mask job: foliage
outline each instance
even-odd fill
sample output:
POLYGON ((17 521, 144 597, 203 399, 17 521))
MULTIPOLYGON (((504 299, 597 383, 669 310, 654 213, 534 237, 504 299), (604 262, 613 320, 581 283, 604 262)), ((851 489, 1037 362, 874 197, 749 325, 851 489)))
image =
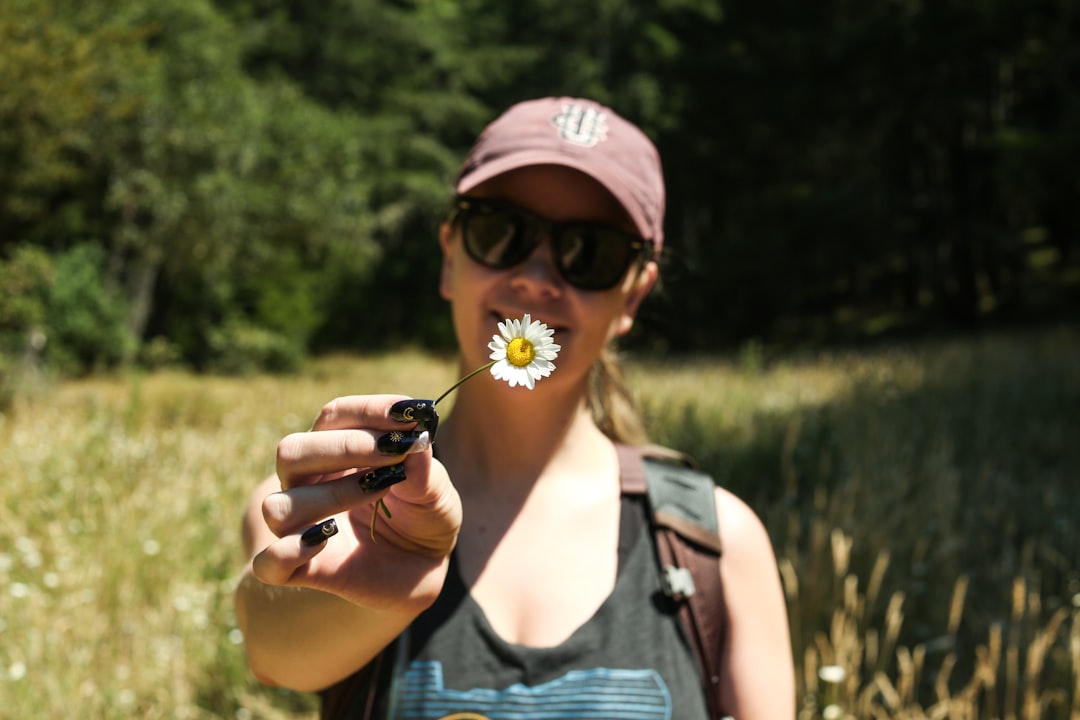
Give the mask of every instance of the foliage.
POLYGON ((69 372, 78 374, 117 366, 130 357, 136 345, 125 323, 125 305, 110 290, 105 282, 104 253, 100 247, 92 244, 81 244, 58 256, 55 263, 55 276, 50 289, 46 322, 46 357, 56 366, 69 372))
POLYGON ((108 284, 102 247, 85 242, 53 257, 36 246, 22 245, 13 249, 10 259, 0 262, 0 285, 6 289, 0 301, 0 354, 10 359, 4 377, 15 378, 24 370, 32 370, 44 362, 64 372, 75 374, 118 366, 131 357, 136 345, 125 324, 124 302, 108 284))
POLYGON ((1080 123, 1080 15, 1063 0, 907 3, 666 0, 644 5, 625 2, 383 0, 192 0, 77 2, 73 0, 11 0, 0 7, 0 251, 27 243, 55 256, 85 242, 104 248, 106 286, 115 289, 129 331, 141 344, 163 338, 191 368, 210 367, 227 324, 258 326, 304 351, 451 343, 452 332, 434 283, 439 262, 435 236, 458 164, 476 132, 510 102, 547 93, 593 95, 640 123, 662 149, 668 186, 666 291, 646 302, 637 347, 731 348, 756 337, 768 343, 821 343, 1067 317, 1080 297, 1077 208, 1080 123))
POLYGON ((207 2, 121 3, 109 7, 57 1, 0 9, 0 36, 12 40, 17 49, 0 68, 5 86, 19 89, 0 109, 0 121, 13 127, 2 150, 11 158, 10 211, 0 217, 5 232, 58 253, 90 238, 107 253, 105 283, 118 288, 129 331, 138 337, 170 336, 193 365, 206 364, 210 332, 234 313, 292 334, 302 347, 319 322, 320 282, 294 284, 293 278, 327 266, 348 267, 362 278, 378 252, 365 234, 367 181, 354 151, 356 126, 351 115, 332 113, 307 100, 287 82, 261 86, 243 73, 231 25, 207 2), (282 301, 306 290, 299 308, 282 301), (50 137, 47 144, 36 143, 37 133, 50 137))
POLYGON ((261 370, 284 372, 298 369, 303 358, 303 349, 295 338, 235 319, 212 329, 209 338, 209 369, 216 372, 240 375, 252 375, 261 370))
POLYGON ((43 249, 30 245, 14 247, 10 257, 0 260, 0 285, 5 291, 0 297, 0 335, 8 349, 25 339, 25 335, 44 326, 48 307, 48 291, 53 282, 54 271, 52 259, 43 249))
MULTIPOLYGON (((1030 293, 1033 256, 1050 245, 1076 247, 1075 212, 1059 204, 1058 190, 1076 194, 1076 179, 1065 179, 1048 195, 1035 183, 1015 184, 1017 166, 1034 160, 1033 147, 1003 143, 1004 138, 1043 138, 1061 152, 1057 160, 1070 164, 1077 159, 1075 144, 1060 133, 1073 126, 1078 94, 1058 79, 1077 68, 1076 44, 1064 45, 1061 38, 1077 33, 1075 14, 1062 2, 1039 3, 1035 12, 1028 3, 845 3, 828 5, 775 2, 727 4, 721 23, 679 25, 674 36, 705 51, 676 61, 671 82, 705 72, 718 92, 688 94, 677 131, 661 137, 663 155, 680 171, 669 175, 669 188, 681 210, 673 219, 685 259, 674 271, 695 291, 686 293, 690 314, 718 313, 721 327, 739 339, 757 334, 815 341, 864 336, 895 329, 966 326, 1025 315, 1040 300, 1030 293), (1047 225, 1053 217, 1067 218, 1052 235, 1047 225)), ((1076 289, 1071 263, 1053 263, 1057 274, 1059 312, 1076 289)), ((1037 160, 1044 177, 1060 177, 1037 160)))
POLYGON ((48 297, 53 275, 52 258, 40 248, 24 245, 14 248, 9 259, 0 256, 0 287, 5 289, 0 295, 0 413, 8 408, 14 400, 27 372, 33 370, 38 361, 47 337, 44 332, 48 307, 48 297))
POLYGON ((781 556, 802 691, 809 693, 818 686, 817 668, 839 664, 847 677, 839 691, 842 707, 858 718, 997 717, 1073 718, 1077 712, 1080 648, 1074 644, 1080 632, 1080 546, 1071 519, 1080 513, 1080 496, 1074 490, 1080 448, 1068 439, 1080 430, 1080 418, 1072 409, 1080 399, 1080 375, 1067 351, 1079 340, 1075 329, 884 346, 862 351, 771 357, 753 372, 716 360, 651 360, 630 366, 657 441, 691 452, 712 475, 759 511, 781 556))

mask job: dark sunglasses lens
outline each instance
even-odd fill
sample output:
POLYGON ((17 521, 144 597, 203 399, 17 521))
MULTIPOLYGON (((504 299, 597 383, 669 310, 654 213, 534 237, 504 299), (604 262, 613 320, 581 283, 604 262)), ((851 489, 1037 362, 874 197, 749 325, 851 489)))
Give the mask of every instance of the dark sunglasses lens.
POLYGON ((624 235, 602 228, 569 226, 564 228, 558 239, 558 262, 565 279, 578 288, 589 290, 602 290, 609 289, 618 283, 635 257, 637 251, 624 235))
POLYGON ((626 234, 602 225, 580 224, 550 225, 531 216, 508 207, 471 200, 459 207, 458 219, 467 254, 476 262, 492 269, 507 269, 524 261, 532 252, 542 237, 550 231, 555 248, 556 262, 563 277, 576 288, 587 290, 606 290, 612 288, 622 279, 630 265, 641 252, 640 243, 636 243, 626 234))
POLYGON ((531 249, 525 240, 521 221, 508 211, 500 209, 468 209, 463 212, 462 228, 466 251, 474 261, 491 268, 502 269, 510 267, 522 261, 528 254, 531 249))

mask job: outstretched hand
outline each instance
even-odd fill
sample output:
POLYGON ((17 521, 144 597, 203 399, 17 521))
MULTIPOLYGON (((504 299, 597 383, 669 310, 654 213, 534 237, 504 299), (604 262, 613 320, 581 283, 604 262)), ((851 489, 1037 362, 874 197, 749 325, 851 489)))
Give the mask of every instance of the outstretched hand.
POLYGON ((290 434, 278 444, 277 471, 282 491, 267 495, 262 502, 262 518, 275 539, 253 557, 252 568, 256 577, 266 584, 310 587, 333 593, 355 604, 374 609, 397 607, 413 602, 429 602, 438 594, 445 576, 445 562, 456 541, 462 518, 461 502, 443 466, 432 457, 430 446, 438 422, 431 401, 413 400, 400 395, 346 396, 326 404, 310 432, 290 434), (309 544, 301 539, 305 531, 331 517, 338 528, 337 535, 309 544), (388 515, 373 517, 381 500, 388 515))

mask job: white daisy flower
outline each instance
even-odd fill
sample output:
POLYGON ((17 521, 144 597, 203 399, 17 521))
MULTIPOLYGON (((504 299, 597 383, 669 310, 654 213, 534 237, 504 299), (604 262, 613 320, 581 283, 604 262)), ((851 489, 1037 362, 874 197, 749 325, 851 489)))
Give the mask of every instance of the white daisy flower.
POLYGON ((537 380, 549 376, 555 368, 554 361, 562 347, 552 341, 554 331, 544 323, 531 320, 530 314, 525 314, 521 320, 509 319, 498 324, 500 334, 494 336, 488 347, 493 351, 489 357, 494 361, 490 371, 494 378, 507 381, 511 388, 520 385, 533 389, 537 380))

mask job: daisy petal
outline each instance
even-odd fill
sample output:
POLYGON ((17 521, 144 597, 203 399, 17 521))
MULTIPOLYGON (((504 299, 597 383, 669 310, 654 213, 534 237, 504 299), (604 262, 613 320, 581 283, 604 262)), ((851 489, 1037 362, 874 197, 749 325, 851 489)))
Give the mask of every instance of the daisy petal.
POLYGON ((549 376, 555 368, 554 361, 562 347, 551 340, 555 332, 544 323, 532 320, 531 314, 525 313, 521 319, 509 319, 498 323, 499 334, 494 336, 488 347, 491 351, 489 357, 493 362, 490 371, 494 378, 506 381, 510 387, 522 386, 533 389, 537 380, 549 376))

